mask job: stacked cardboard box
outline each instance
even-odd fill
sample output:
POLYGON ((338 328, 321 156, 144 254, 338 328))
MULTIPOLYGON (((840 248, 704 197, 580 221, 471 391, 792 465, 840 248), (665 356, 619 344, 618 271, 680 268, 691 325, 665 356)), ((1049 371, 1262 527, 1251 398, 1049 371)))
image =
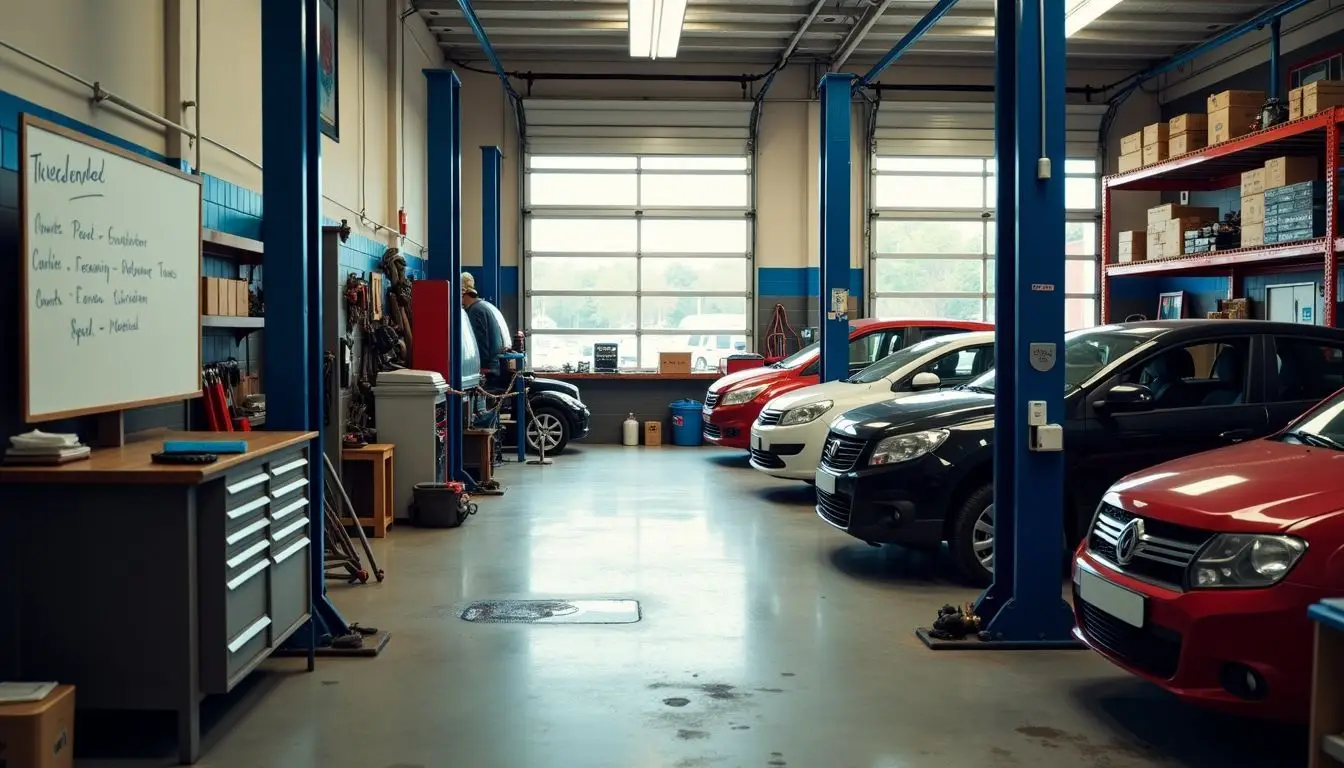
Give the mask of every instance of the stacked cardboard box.
POLYGON ((1195 113, 1178 115, 1168 122, 1168 157, 1176 157, 1207 147, 1207 115, 1195 113))
POLYGON ((201 282, 201 311, 203 315, 220 316, 238 316, 245 317, 249 315, 249 294, 247 281, 209 277, 202 277, 201 282))
MULTIPOLYGON (((1264 167, 1243 173, 1241 188, 1241 234, 1240 247, 1254 247, 1286 241, 1277 240, 1280 228, 1295 235, 1303 229, 1303 222, 1292 219, 1282 221, 1277 218, 1279 211, 1276 202, 1274 216, 1270 215, 1270 205, 1271 193, 1287 186, 1316 179, 1319 175, 1317 159, 1308 157, 1282 157, 1269 160, 1264 167)), ((1276 201, 1279 193, 1274 193, 1276 201)), ((1294 209, 1291 213, 1300 213, 1294 209)))
POLYGON ((1218 310, 1206 313, 1209 319, 1250 319, 1249 300, 1244 298, 1220 300, 1217 302, 1218 310))
POLYGON ((1217 208, 1199 207, 1174 204, 1166 204, 1149 209, 1146 245, 1146 259, 1167 258, 1183 255, 1184 233, 1188 230, 1201 228, 1210 222, 1218 219, 1219 212, 1217 208))
POLYGON ((1121 231, 1118 236, 1117 263, 1127 263, 1143 261, 1146 259, 1147 231, 1121 231))
POLYGON ((1144 166, 1154 165, 1167 159, 1168 155, 1168 135, 1169 125, 1165 123, 1157 123, 1145 127, 1142 132, 1143 137, 1142 162, 1144 166))
POLYGON ((1258 130, 1261 112, 1267 96, 1264 91, 1246 91, 1230 90, 1210 95, 1207 100, 1207 136, 1209 145, 1216 145, 1258 130))
POLYGON ((1344 82, 1336 81, 1319 81, 1291 90, 1289 94, 1289 119, 1297 119, 1313 115, 1331 107, 1344 106, 1344 82))
POLYGON ((1144 132, 1141 131, 1121 137, 1121 153, 1119 159, 1118 172, 1123 173, 1140 168, 1143 164, 1143 152, 1144 132))

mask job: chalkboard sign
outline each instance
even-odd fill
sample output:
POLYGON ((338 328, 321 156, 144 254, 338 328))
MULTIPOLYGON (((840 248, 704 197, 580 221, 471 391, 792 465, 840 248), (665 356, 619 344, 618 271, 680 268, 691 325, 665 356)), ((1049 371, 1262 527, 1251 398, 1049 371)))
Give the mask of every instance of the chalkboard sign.
POLYGON ((617 371, 618 365, 618 353, 619 345, 615 343, 594 343, 594 371, 601 373, 613 373, 617 371))
POLYGON ((24 267, 20 272, 22 289, 23 392, 25 420, 35 422, 182 400, 200 395, 201 187, 195 177, 63 127, 24 115, 20 133, 22 244, 24 267))

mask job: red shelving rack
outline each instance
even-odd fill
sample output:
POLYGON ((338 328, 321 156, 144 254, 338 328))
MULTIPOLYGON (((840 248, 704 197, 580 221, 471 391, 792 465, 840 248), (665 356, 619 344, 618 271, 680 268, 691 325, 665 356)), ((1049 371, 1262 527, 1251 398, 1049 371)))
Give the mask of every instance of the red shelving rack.
POLYGON ((1337 199, 1340 145, 1340 123, 1344 121, 1344 107, 1329 110, 1129 172, 1105 177, 1102 182, 1101 311, 1103 322, 1109 320, 1111 278, 1138 275, 1228 276, 1230 299, 1240 292, 1240 279, 1248 272, 1266 272, 1314 266, 1324 270, 1324 324, 1335 327, 1336 280, 1344 239, 1339 236, 1337 199), (1111 219, 1112 193, 1119 191, 1211 191, 1240 186, 1240 173, 1263 166, 1267 160, 1288 155, 1325 157, 1326 233, 1322 238, 1291 243, 1255 247, 1124 264, 1112 263, 1113 223, 1111 219))

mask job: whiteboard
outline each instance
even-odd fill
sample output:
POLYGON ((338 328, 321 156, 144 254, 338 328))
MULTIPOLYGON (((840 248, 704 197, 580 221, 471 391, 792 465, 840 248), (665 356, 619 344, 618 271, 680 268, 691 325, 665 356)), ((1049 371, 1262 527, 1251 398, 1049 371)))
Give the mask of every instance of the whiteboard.
POLYGON ((201 185, 194 177, 62 127, 24 115, 20 151, 23 271, 22 269, 25 419, 31 422, 118 410, 200 396, 200 345, 201 185))

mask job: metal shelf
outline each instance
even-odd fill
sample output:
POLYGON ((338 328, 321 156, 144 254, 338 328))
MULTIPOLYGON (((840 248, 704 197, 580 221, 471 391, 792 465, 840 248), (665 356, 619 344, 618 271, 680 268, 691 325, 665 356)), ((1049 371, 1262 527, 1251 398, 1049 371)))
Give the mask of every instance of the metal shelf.
POLYGON ((202 248, 205 255, 231 259, 243 264, 261 265, 263 257, 263 242, 211 229, 202 228, 202 248))
POLYGON ((265 318, 259 317, 218 316, 201 315, 201 324, 203 328, 216 328, 243 331, 259 330, 264 328, 265 318))
POLYGON ((1229 267, 1237 265, 1288 265, 1299 263, 1305 266, 1319 266, 1326 250, 1325 237, 1309 240, 1271 246, 1247 248, 1121 264, 1106 264, 1105 271, 1109 277, 1186 273, 1210 270, 1225 276, 1229 267))

